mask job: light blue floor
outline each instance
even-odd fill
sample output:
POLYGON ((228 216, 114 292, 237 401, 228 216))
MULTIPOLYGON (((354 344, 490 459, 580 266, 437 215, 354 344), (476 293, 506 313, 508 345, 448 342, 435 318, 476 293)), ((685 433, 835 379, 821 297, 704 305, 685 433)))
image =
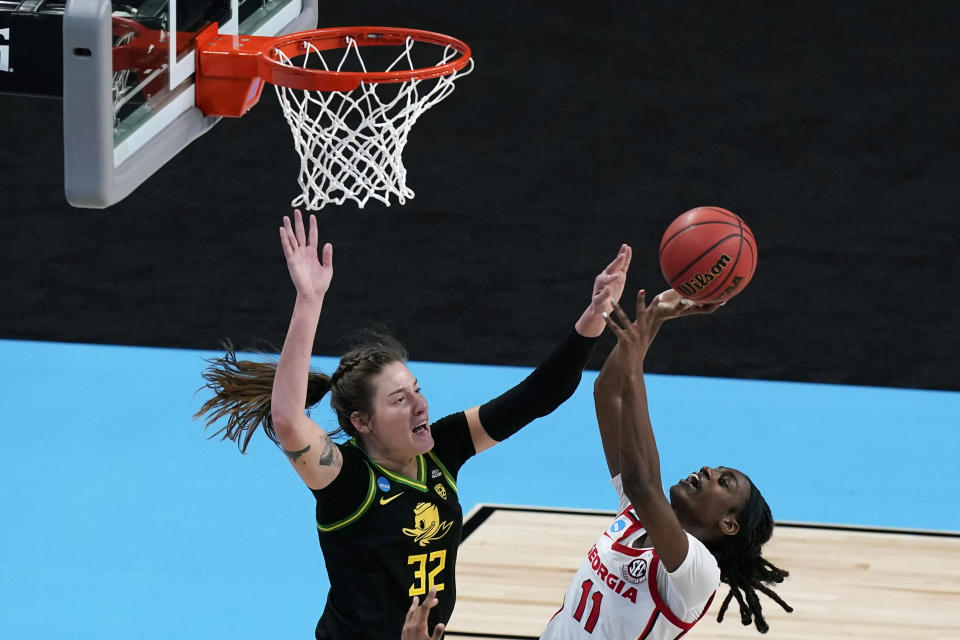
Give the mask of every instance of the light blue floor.
MULTIPOLYGON (((21 640, 132 638, 310 638, 327 587, 313 521, 313 498, 266 437, 256 438, 245 457, 232 444, 206 440, 200 423, 190 419, 205 397, 197 393, 207 352, 0 341, 2 403, 0 416, 0 637, 21 640)), ((702 464, 735 466, 748 472, 767 497, 778 520, 960 531, 960 502, 955 495, 956 461, 960 446, 960 393, 649 375, 648 386, 665 482, 671 484, 702 464)), ((595 374, 588 371, 576 395, 559 410, 466 465, 459 476, 460 497, 466 511, 480 502, 598 509, 615 508, 592 415, 591 385, 595 374)), ((527 369, 411 362, 430 402, 432 418, 484 402, 524 377, 527 369)), ((322 424, 334 424, 327 408, 313 414, 322 424)), ((334 359, 317 357, 315 367, 331 371, 334 359)))

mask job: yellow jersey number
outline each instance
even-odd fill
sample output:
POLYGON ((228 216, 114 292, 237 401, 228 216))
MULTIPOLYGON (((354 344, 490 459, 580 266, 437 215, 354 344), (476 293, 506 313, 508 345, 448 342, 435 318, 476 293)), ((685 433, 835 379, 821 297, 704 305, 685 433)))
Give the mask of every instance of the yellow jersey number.
POLYGON ((438 592, 444 590, 444 583, 436 581, 438 574, 445 569, 446 559, 446 550, 440 550, 425 554, 417 554, 408 556, 408 565, 414 565, 414 581, 409 590, 409 596, 423 595, 435 587, 438 592))

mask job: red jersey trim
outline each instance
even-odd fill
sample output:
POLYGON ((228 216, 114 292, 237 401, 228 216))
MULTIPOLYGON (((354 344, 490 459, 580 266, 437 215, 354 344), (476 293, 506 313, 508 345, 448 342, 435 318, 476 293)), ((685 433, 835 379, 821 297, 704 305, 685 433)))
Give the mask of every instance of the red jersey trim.
POLYGON ((561 604, 560 608, 556 611, 548 622, 547 624, 549 625, 564 609, 566 603, 564 597, 564 601, 561 604))
POLYGON ((716 591, 714 591, 709 598, 702 611, 700 615, 694 622, 693 624, 695 624, 701 620, 705 615, 709 609, 715 596, 716 591))
MULTIPOLYGON (((711 595, 703 609, 702 613, 697 618, 691 625, 691 627, 697 623, 702 619, 709 609, 711 605, 716 592, 711 595)), ((690 630, 689 628, 682 631, 674 640, 678 640, 688 633, 690 630)))
POLYGON ((658 556, 654 554, 650 567, 648 583, 651 596, 658 610, 662 612, 671 623, 685 631, 687 631, 695 625, 699 618, 693 622, 685 622, 675 615, 666 604, 663 600, 659 592, 656 579, 660 566, 660 560, 658 556))
POLYGON ((654 549, 651 548, 635 548, 621 543, 620 541, 629 536, 634 534, 638 530, 643 529, 643 524, 638 522, 626 529, 624 533, 617 539, 613 541, 611 548, 615 551, 634 557, 638 557, 654 549))
POLYGON ((632 520, 633 524, 630 525, 618 538, 613 540, 612 546, 612 550, 634 557, 638 557, 649 551, 653 551, 652 547, 637 548, 627 545, 622 544, 620 541, 634 534, 639 530, 644 528, 642 522, 631 514, 632 505, 627 505, 620 515, 625 515, 632 520))
MULTIPOLYGON (((610 532, 610 527, 604 530, 603 534, 612 541, 614 545, 625 536, 630 535, 638 529, 639 520, 631 513, 632 505, 628 504, 625 508, 618 513, 614 521, 614 522, 625 516, 627 517, 630 523, 624 531, 617 539, 610 532)), ((643 528, 641 524, 639 528, 643 528)))
POLYGON ((617 517, 625 515, 629 518, 635 523, 639 522, 639 520, 633 513, 633 509, 632 504, 628 503, 623 510, 619 513, 617 517))
POLYGON ((659 609, 654 609, 644 629, 638 637, 637 640, 646 640, 646 639, 652 631, 655 625, 657 619, 660 614, 659 609))

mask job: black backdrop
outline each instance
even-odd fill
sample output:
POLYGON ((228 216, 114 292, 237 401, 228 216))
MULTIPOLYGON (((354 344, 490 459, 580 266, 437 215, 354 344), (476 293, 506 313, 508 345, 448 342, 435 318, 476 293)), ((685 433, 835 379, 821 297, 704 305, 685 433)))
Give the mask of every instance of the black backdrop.
MULTIPOLYGON (((377 322, 390 326, 418 360, 533 365, 569 327, 587 302, 593 277, 625 241, 636 251, 627 293, 664 286, 655 255, 661 232, 675 215, 698 204, 720 205, 742 214, 757 236, 760 260, 756 277, 745 292, 713 318, 698 318, 666 328, 648 363, 653 372, 960 390, 957 242, 960 187, 960 49, 957 45, 960 5, 948 0, 768 3, 757 0, 701 1, 472 3, 352 0, 321 8, 321 25, 374 24, 426 28, 461 37, 473 47, 478 66, 450 98, 419 120, 404 156, 416 197, 405 206, 329 207, 319 213, 322 238, 335 243, 336 269, 315 352, 334 355, 351 329, 377 322)), ((225 337, 243 345, 282 342, 293 299, 275 230, 295 191, 297 158, 274 96, 266 90, 260 104, 240 120, 224 120, 121 203, 103 211, 73 210, 63 200, 60 102, 0 95, 0 338, 213 348, 225 337)), ((597 368, 611 340, 608 335, 590 366, 597 368)))

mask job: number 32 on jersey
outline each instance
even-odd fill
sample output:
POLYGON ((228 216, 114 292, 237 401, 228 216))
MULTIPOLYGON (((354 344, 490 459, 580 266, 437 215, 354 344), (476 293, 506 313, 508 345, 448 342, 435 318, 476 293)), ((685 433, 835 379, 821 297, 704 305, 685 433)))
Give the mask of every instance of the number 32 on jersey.
POLYGON ((446 561, 446 550, 439 550, 426 554, 416 554, 408 556, 407 564, 414 567, 413 576, 414 580, 409 589, 409 596, 416 596, 423 595, 435 587, 438 593, 444 589, 444 584, 438 581, 439 574, 445 569, 446 561))

